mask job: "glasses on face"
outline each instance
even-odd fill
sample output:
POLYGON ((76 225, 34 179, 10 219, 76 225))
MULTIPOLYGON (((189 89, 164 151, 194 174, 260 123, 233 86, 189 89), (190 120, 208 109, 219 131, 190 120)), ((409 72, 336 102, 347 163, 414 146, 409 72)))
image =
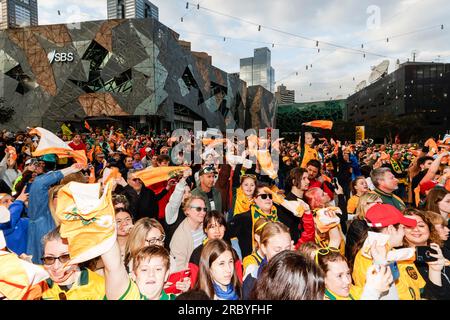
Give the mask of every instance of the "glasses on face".
POLYGON ((374 204, 382 204, 383 203, 382 200, 376 200, 378 201, 373 201, 367 202, 367 205, 374 204))
POLYGON ((165 239, 165 234, 162 234, 160 237, 156 238, 156 237, 148 239, 145 240, 145 242, 149 245, 153 245, 157 243, 158 242, 163 242, 165 239))
POLYGON ((272 200, 272 194, 259 194, 255 197, 262 197, 260 198, 264 200, 268 198, 271 200, 272 200))
POLYGON ((46 256, 42 257, 41 260, 45 265, 52 265, 54 264, 57 259, 58 261, 59 259, 60 263, 65 263, 69 261, 70 259, 70 254, 64 254, 58 257, 48 256, 46 256))
POLYGON ((317 250, 316 249, 315 256, 315 261, 317 265, 319 264, 318 261, 318 256, 321 255, 323 256, 329 254, 331 252, 340 252, 339 249, 332 247, 327 247, 325 248, 321 248, 317 250))
POLYGON ((194 209, 198 212, 204 211, 202 212, 207 212, 207 208, 206 207, 190 206, 190 208, 194 209))

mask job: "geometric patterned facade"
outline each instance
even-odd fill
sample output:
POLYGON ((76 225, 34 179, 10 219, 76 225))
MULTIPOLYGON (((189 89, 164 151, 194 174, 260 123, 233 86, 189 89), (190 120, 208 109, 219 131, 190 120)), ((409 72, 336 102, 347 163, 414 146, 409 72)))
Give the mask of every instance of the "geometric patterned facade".
POLYGON ((15 109, 12 118, 0 126, 12 130, 23 129, 28 126, 43 126, 54 129, 59 127, 61 119, 81 119, 92 116, 155 116, 165 121, 173 123, 182 115, 189 115, 193 118, 203 120, 206 126, 224 130, 228 128, 255 128, 274 127, 277 106, 273 94, 259 86, 247 87, 237 74, 229 74, 211 65, 211 57, 204 53, 191 52, 189 43, 178 40, 178 34, 154 19, 118 19, 110 20, 10 29, 0 32, 0 96, 4 101, 4 105, 15 109))

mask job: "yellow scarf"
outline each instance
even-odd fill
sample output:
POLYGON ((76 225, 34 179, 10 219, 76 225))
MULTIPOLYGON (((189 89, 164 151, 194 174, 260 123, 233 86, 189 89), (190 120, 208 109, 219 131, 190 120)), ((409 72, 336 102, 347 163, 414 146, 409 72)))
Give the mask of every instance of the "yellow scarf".
POLYGON ((277 208, 273 205, 269 214, 265 214, 256 204, 253 205, 251 205, 252 229, 252 251, 253 253, 256 249, 256 243, 254 235, 254 226, 256 222, 259 218, 263 217, 273 222, 277 222, 278 220, 277 212, 277 208))
POLYGON ((246 212, 250 210, 250 207, 253 202, 253 200, 249 200, 245 194, 244 193, 241 187, 238 187, 236 191, 236 196, 234 208, 233 213, 233 215, 237 215, 246 212))

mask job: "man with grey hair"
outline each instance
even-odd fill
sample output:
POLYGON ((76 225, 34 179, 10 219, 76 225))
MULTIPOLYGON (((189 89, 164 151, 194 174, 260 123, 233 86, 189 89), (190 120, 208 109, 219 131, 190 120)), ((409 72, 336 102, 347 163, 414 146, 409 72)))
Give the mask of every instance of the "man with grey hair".
POLYGON ((381 167, 376 169, 372 170, 370 176, 375 188, 374 192, 378 194, 382 198, 383 203, 392 205, 402 212, 406 207, 403 201, 397 196, 392 193, 398 188, 398 181, 392 173, 390 169, 385 167, 381 167))

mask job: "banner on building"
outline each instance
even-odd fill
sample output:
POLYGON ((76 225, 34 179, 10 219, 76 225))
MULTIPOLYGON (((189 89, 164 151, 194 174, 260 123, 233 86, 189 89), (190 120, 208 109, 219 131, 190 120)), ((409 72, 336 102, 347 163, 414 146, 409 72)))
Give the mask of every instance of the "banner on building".
POLYGON ((356 141, 361 141, 365 139, 365 126, 356 126, 355 129, 356 141))

